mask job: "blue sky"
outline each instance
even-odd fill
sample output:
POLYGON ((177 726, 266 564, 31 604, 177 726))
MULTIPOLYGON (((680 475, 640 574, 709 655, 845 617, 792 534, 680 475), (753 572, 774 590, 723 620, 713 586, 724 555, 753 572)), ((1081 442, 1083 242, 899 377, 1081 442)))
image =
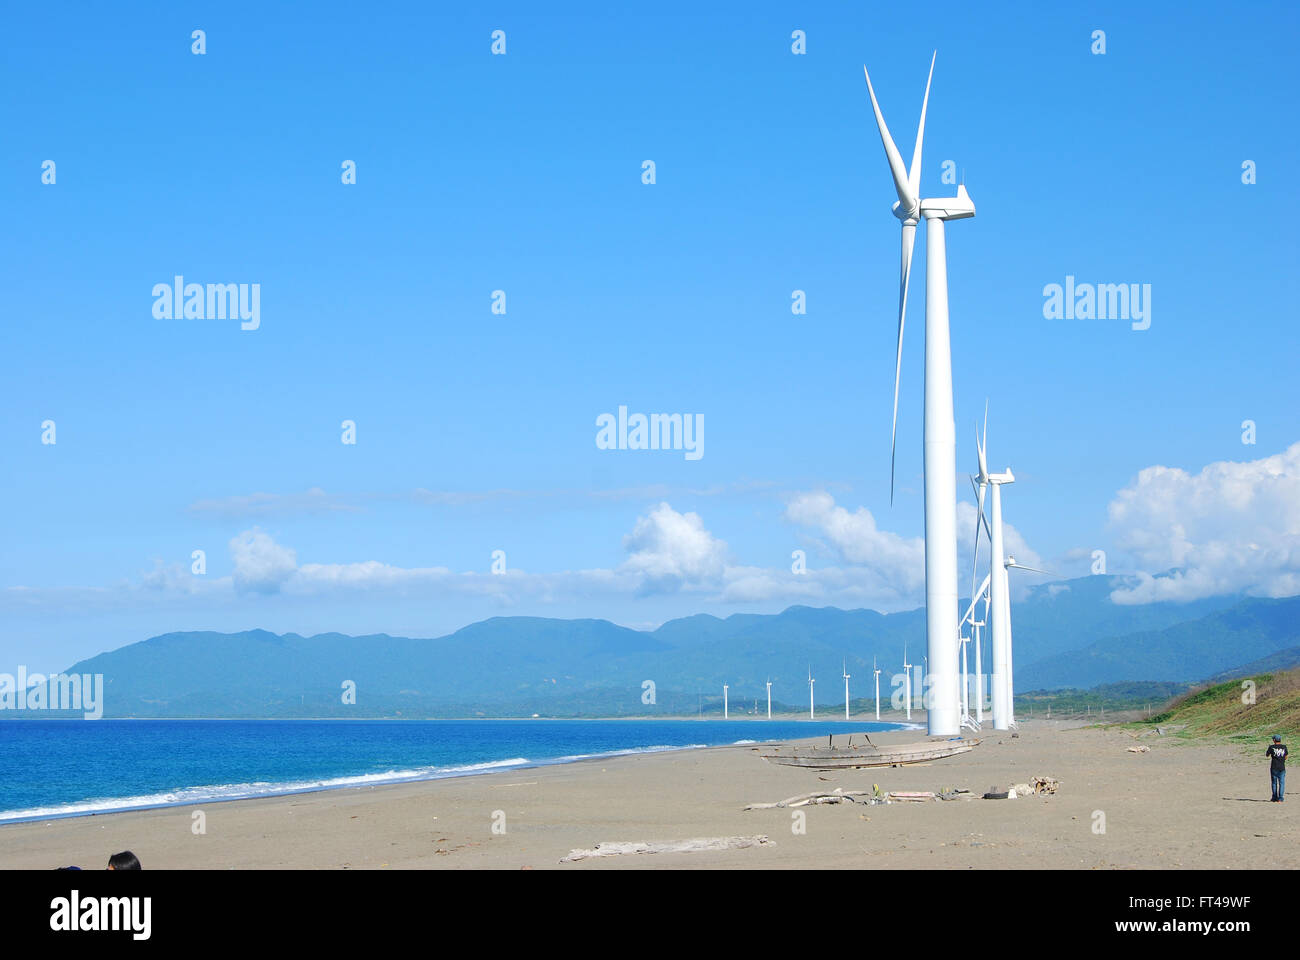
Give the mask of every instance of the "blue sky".
POLYGON ((1300 573, 1300 525, 1293 509, 1300 432, 1294 280, 1297 177, 1295 6, 1266 3, 1247 14, 1182 4, 1175 17, 1116 4, 1085 9, 939 4, 895 27, 867 8, 767 4, 607 6, 498 4, 463 13, 427 6, 154 4, 121 10, 71 3, 11 11, 4 71, 6 136, 0 160, 8 318, 0 381, 5 549, 0 552, 0 658, 46 667, 168 630, 208 628, 439 634, 496 613, 602 617, 638 627, 693 612, 777 611, 792 602, 897 608, 918 605, 924 240, 919 241, 903 366, 897 501, 888 502, 898 245, 892 187, 860 71, 866 62, 896 140, 909 157, 930 54, 937 49, 921 191, 948 196, 943 161, 960 168, 979 214, 947 229, 959 470, 973 470, 973 429, 990 402, 990 467, 1016 470, 1005 508, 1023 551, 1066 575, 1086 574, 1092 549, 1106 549, 1110 572, 1192 571, 1174 598, 1218 590, 1284 594, 1300 573), (597 450, 595 418, 618 409, 703 415, 706 454, 597 450), (1043 287, 1072 275, 1082 282, 1151 284, 1151 329, 1116 320, 1044 320, 1043 287), (262 323, 154 318, 152 288, 179 273, 193 283, 260 283, 262 323), (806 550, 811 577, 790 579, 794 549, 806 550), (207 575, 190 575, 192 550, 207 551, 207 575), (511 573, 492 578, 491 551, 501 549, 511 573), (342 420, 357 422, 357 444, 340 443, 342 420), (807 315, 790 313, 794 289, 807 292, 807 315), (357 184, 340 183, 342 161, 356 161, 357 184), (807 54, 793 55, 791 31, 806 31, 807 54), (41 444, 43 420, 56 421, 57 444, 41 444), (489 52, 496 29, 506 31, 506 56, 489 52), (206 31, 206 54, 191 53, 192 30, 206 31), (41 183, 42 161, 56 161, 56 184, 41 183), (1257 444, 1242 444, 1244 419, 1256 421, 1257 444), (1091 54, 1093 30, 1105 30, 1106 54, 1091 54), (506 315, 490 312, 496 289, 506 291, 506 315), (656 162, 656 183, 642 184, 642 161, 656 162), (1241 183, 1245 160, 1255 161, 1258 183, 1241 183))

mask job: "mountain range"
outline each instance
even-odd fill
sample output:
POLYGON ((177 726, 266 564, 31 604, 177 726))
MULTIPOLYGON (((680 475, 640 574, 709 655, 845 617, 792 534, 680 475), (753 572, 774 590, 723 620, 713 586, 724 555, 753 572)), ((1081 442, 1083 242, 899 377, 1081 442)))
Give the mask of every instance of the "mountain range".
MULTIPOLYGON (((844 702, 840 663, 847 665, 854 698, 872 697, 872 657, 881 666, 881 697, 888 697, 906 650, 919 663, 924 652, 924 610, 895 613, 795 606, 775 615, 741 614, 720 618, 702 614, 673 620, 652 631, 633 630, 602 620, 495 617, 435 639, 329 633, 307 637, 253 630, 238 633, 182 632, 158 636, 76 663, 67 672, 104 674, 106 716, 290 717, 687 715, 720 706, 723 682, 729 683, 732 713, 766 709, 766 680, 772 680, 774 709, 805 710, 811 668, 819 705, 828 710, 844 702), (347 687, 355 689, 355 703, 344 703, 347 687)), ((1300 646, 1300 597, 1277 600, 1228 596, 1181 604, 1118 605, 1109 596, 1126 581, 1119 576, 1093 576, 1038 586, 1012 608, 1017 690, 1083 687, 1129 681, 1195 681, 1300 646)))

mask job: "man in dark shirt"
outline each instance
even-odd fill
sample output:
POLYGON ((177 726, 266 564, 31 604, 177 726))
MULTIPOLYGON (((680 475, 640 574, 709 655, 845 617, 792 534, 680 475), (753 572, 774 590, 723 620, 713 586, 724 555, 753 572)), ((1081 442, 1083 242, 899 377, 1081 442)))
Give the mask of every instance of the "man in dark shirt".
POLYGON ((1273 735, 1272 744, 1266 749, 1266 754, 1271 760, 1271 770, 1272 802, 1284 802, 1285 774, 1285 761, 1288 754, 1287 747, 1282 743, 1280 735, 1273 735))

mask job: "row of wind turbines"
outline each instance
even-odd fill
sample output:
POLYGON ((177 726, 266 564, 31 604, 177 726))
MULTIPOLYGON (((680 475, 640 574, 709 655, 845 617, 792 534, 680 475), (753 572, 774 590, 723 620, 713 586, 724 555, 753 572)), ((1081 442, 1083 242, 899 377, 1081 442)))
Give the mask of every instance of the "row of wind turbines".
MULTIPOLYGON (((850 712, 850 698, 848 681, 852 678, 847 672, 847 659, 842 664, 842 671, 845 688, 845 720, 851 719, 850 712)), ((809 693, 809 719, 815 719, 815 705, 813 689, 815 682, 809 665, 808 679, 809 693)), ((879 676, 882 671, 877 667, 873 657, 873 667, 875 679, 875 689, 876 705, 875 709, 876 719, 880 720, 879 687, 879 676)), ((766 682, 767 698, 767 719, 772 719, 772 710, 771 691, 773 683, 769 678, 766 682)), ((723 683, 723 697, 724 719, 729 719, 729 704, 728 699, 729 683, 723 683)), ((908 716, 910 719, 910 696, 909 694, 908 716)))

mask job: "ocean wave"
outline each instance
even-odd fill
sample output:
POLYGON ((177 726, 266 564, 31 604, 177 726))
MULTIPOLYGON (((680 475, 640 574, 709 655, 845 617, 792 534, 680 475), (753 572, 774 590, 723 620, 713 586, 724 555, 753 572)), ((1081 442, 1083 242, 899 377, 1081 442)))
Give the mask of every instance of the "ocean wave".
POLYGON ((279 796, 344 788, 415 782, 494 772, 505 769, 553 765, 586 760, 678 750, 706 748, 707 744, 658 745, 536 760, 521 757, 451 766, 432 766, 328 778, 281 782, 259 781, 243 783, 205 785, 119 798, 100 798, 64 804, 0 811, 0 824, 46 819, 54 819, 155 808, 279 796))
POLYGON ((205 785, 119 798, 101 798, 71 803, 0 812, 0 823, 51 818, 62 818, 101 813, 285 795, 351 787, 422 781, 531 765, 527 758, 517 758, 443 767, 434 766, 338 777, 284 782, 257 781, 246 783, 205 785))
POLYGON ((543 761, 539 761, 539 764, 551 764, 593 759, 669 751, 706 748, 708 744, 690 744, 686 745, 659 745, 637 748, 627 748, 590 754, 570 755, 543 761))

